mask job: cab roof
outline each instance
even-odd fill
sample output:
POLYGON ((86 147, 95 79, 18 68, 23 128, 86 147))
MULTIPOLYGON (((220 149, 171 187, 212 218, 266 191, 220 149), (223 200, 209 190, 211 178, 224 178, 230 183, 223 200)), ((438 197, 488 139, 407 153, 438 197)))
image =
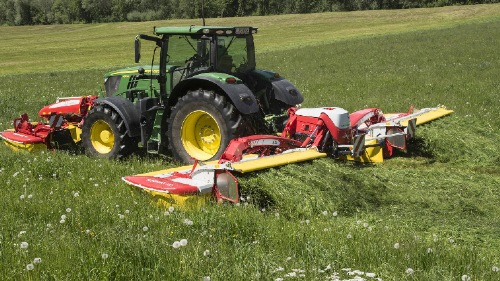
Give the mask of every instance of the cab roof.
POLYGON ((248 26, 185 26, 183 27, 155 27, 153 32, 157 35, 166 35, 170 34, 175 35, 192 35, 196 34, 209 35, 244 35, 253 34, 257 32, 257 28, 248 26))

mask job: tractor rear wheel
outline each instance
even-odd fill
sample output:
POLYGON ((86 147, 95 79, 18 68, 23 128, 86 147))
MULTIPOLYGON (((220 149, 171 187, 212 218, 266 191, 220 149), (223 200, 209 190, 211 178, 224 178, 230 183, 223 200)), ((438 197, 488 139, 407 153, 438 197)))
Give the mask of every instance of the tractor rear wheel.
POLYGON ((134 151, 137 146, 137 141, 134 139, 129 137, 125 123, 117 112, 107 106, 101 105, 97 105, 91 109, 85 118, 82 127, 82 133, 81 135, 82 143, 88 155, 104 158, 113 159, 121 158, 128 155, 134 151))
POLYGON ((225 97, 212 91, 200 89, 189 92, 178 100, 177 104, 173 107, 168 122, 168 127, 167 136, 169 143, 169 149, 175 158, 186 163, 192 163, 194 159, 205 161, 218 159, 221 155, 229 143, 231 139, 237 137, 237 130, 242 122, 242 116, 237 110, 231 102, 227 101, 225 97))

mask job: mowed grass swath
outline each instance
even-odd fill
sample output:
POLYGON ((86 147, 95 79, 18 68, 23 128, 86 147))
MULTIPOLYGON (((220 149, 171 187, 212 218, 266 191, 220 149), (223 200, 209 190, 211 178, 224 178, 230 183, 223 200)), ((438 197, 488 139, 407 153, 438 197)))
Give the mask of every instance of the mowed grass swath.
MULTIPOLYGON (((425 107, 443 104, 456 111, 453 115, 418 128, 419 137, 406 153, 377 165, 360 165, 325 159, 273 169, 240 177, 243 202, 239 205, 209 205, 198 211, 166 210, 152 206, 146 197, 132 194, 120 177, 175 166, 168 158, 134 156, 124 161, 104 161, 77 154, 50 151, 42 154, 14 154, 5 147, 0 147, 0 213, 0 275, 9 280, 151 279, 156 280, 227 280, 275 280, 294 278, 308 280, 348 279, 357 275, 372 280, 499 280, 500 214, 498 188, 500 184, 499 155, 500 61, 500 5, 473 6, 399 11, 384 11, 209 20, 216 24, 254 24, 260 27, 257 40, 258 62, 263 68, 275 69, 294 83, 304 94, 306 107, 339 106, 351 111, 367 107, 379 107, 386 112, 404 110, 410 106, 425 107)), ((133 62, 132 41, 135 34, 148 32, 154 25, 189 24, 193 21, 165 21, 152 23, 54 26, 48 27, 1 27, 0 130, 9 128, 14 117, 26 111, 33 118, 41 107, 54 101, 56 97, 94 94, 106 71, 133 62), (52 53, 42 46, 54 48, 52 53)))

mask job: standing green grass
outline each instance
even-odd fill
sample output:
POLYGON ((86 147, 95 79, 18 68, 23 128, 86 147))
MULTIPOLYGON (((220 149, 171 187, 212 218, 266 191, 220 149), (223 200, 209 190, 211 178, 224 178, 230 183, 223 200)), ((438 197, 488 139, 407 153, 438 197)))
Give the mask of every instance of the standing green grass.
MULTIPOLYGON (((500 212, 498 188, 500 184, 499 126, 500 90, 499 17, 494 12, 500 5, 489 5, 485 10, 478 6, 406 11, 388 11, 300 16, 304 24, 293 27, 298 31, 316 25, 322 28, 315 36, 319 41, 302 46, 285 33, 288 16, 262 18, 258 46, 266 46, 256 59, 266 68, 275 69, 295 83, 305 96, 304 106, 341 106, 351 111, 369 106, 379 107, 388 112, 405 110, 411 103, 421 107, 444 104, 456 111, 454 115, 418 128, 418 137, 409 151, 378 165, 361 165, 325 159, 240 176, 243 202, 238 205, 209 205, 199 211, 165 210, 151 205, 145 196, 132 194, 121 176, 156 170, 175 165, 167 159, 135 156, 125 161, 105 161, 63 152, 36 154, 14 153, 0 146, 0 275, 7 280, 209 280, 290 280, 322 280, 351 279, 357 276, 372 280, 498 280, 500 276, 500 212), (390 22, 391 15, 403 23, 392 31, 364 34, 362 30, 376 31, 378 21, 390 22), (347 22, 355 22, 358 26, 339 40, 332 37, 347 22), (403 14, 412 12, 421 16, 404 20, 403 14), (432 29, 418 28, 432 24, 432 29)), ((9 39, 3 41, 10 49, 1 53, 3 64, 10 62, 10 68, 2 67, 0 79, 0 129, 10 128, 12 119, 24 111, 34 117, 38 110, 59 96, 94 94, 106 69, 131 62, 131 38, 137 33, 149 29, 151 23, 140 23, 116 32, 133 36, 119 44, 110 44, 105 36, 101 39, 112 56, 101 55, 102 46, 84 43, 101 25, 57 26, 52 28, 73 30, 64 35, 65 42, 81 42, 85 52, 76 47, 77 57, 68 46, 56 44, 62 35, 49 32, 40 40, 61 48, 50 63, 36 63, 37 44, 27 45, 19 51, 34 61, 24 66, 14 58, 9 39), (89 66, 95 57, 100 64, 89 66)), ((39 30, 0 28, 3 34, 33 38, 39 30)), ((309 38, 311 33, 305 32, 298 38, 309 38)), ((102 26, 103 30, 119 25, 111 24, 102 26)))

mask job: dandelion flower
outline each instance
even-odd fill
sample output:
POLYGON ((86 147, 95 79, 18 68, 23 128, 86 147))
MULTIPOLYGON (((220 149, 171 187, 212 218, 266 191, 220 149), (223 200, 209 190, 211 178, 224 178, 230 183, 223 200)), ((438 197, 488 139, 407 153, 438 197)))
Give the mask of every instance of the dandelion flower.
POLYGON ((20 172, 15 172, 12 177, 16 177, 19 173, 20 172))
POLYGON ((60 224, 64 224, 65 223, 65 219, 61 219, 60 222, 60 224))
POLYGON ((208 276, 204 276, 202 280, 203 281, 209 281, 212 279, 208 276))
POLYGON ((188 244, 188 240, 186 239, 181 239, 179 243, 180 243, 181 246, 186 246, 188 244))
POLYGON ((405 274, 409 274, 409 275, 414 273, 414 270, 411 268, 407 268, 405 272, 407 273, 405 274))
POLYGON ((275 271, 275 272, 279 272, 284 271, 284 268, 280 266, 281 267, 276 268, 275 271))
POLYGON ((66 212, 69 213, 73 210, 70 208, 66 208, 66 212))
POLYGON ((499 267, 495 266, 493 266, 492 269, 493 272, 499 272, 499 267))
POLYGON ((364 224, 363 222, 363 227, 367 228, 369 225, 369 224, 365 222, 364 224))
POLYGON ((174 241, 172 245, 172 247, 176 249, 180 247, 181 245, 179 241, 174 241))
POLYGON ((27 249, 29 245, 27 242, 21 242, 20 247, 22 249, 27 249))
POLYGON ((170 212, 169 211, 165 211, 164 214, 165 216, 169 216, 170 214, 170 212))
POLYGON ((352 234, 348 233, 350 234, 347 234, 346 238, 349 239, 353 238, 352 237, 352 234))
POLYGON ((470 281, 471 280, 470 276, 469 276, 465 274, 466 275, 462 275, 461 278, 462 281, 470 281))
POLYGON ((76 198, 77 197, 79 197, 79 193, 77 192, 76 192, 72 195, 76 198))
POLYGON ((193 221, 192 221, 188 219, 184 219, 183 223, 188 226, 189 226, 193 225, 193 221))
POLYGON ((26 270, 30 271, 34 269, 34 265, 31 263, 26 265, 26 270))
POLYGON ((47 228, 51 228, 52 226, 51 222, 50 224, 49 222, 46 226, 47 228))
POLYGON ((126 211, 125 209, 125 214, 129 214, 130 212, 131 211, 127 209, 126 211))
POLYGON ((103 253, 101 256, 103 260, 104 258, 104 260, 108 258, 110 256, 106 253, 103 253))
POLYGON ((333 217, 337 217, 338 216, 338 212, 336 211, 335 210, 332 214, 333 217))
POLYGON ((373 278, 377 275, 374 273, 366 273, 365 275, 368 277, 373 278))
POLYGON ((67 217, 67 216, 63 214, 62 216, 61 214, 61 220, 65 220, 67 217))
POLYGON ((438 241, 438 236, 435 234, 431 235, 433 236, 433 241, 436 242, 438 241))
POLYGON ((24 231, 20 231, 18 235, 18 237, 24 236, 23 235, 27 232, 23 230, 24 231))
POLYGON ((90 229, 86 229, 85 232, 86 234, 90 234, 91 230, 90 229))
POLYGON ((118 214, 119 219, 124 219, 125 216, 121 214, 118 214))
POLYGON ((36 264, 40 264, 42 262, 41 258, 37 257, 38 258, 34 258, 33 263, 36 264))
POLYGON ((210 249, 209 251, 208 249, 204 251, 203 254, 205 257, 208 256, 210 256, 210 249))
POLYGON ((433 252, 433 249, 431 248, 427 248, 427 253, 429 254, 433 252))
POLYGON ((20 194, 20 199, 23 200, 25 199, 25 195, 23 193, 21 196, 20 194))
POLYGON ((455 241, 453 238, 449 238, 448 242, 449 240, 449 243, 453 244, 455 241))
POLYGON ((144 232, 146 232, 150 229, 146 226, 144 226, 143 229, 144 232))
POLYGON ((329 215, 328 214, 328 210, 327 212, 326 210, 321 213, 325 216, 329 215))
POLYGON ((394 246, 395 249, 399 249, 400 247, 400 243, 395 243, 394 246))
POLYGON ((27 197, 28 199, 32 199, 33 197, 32 193, 31 195, 30 193, 27 197))
POLYGON ((278 218, 280 217, 280 214, 279 213, 275 213, 275 217, 278 218))
POLYGON ((175 208, 172 206, 171 205, 168 209, 169 212, 172 213, 174 212, 175 208))

